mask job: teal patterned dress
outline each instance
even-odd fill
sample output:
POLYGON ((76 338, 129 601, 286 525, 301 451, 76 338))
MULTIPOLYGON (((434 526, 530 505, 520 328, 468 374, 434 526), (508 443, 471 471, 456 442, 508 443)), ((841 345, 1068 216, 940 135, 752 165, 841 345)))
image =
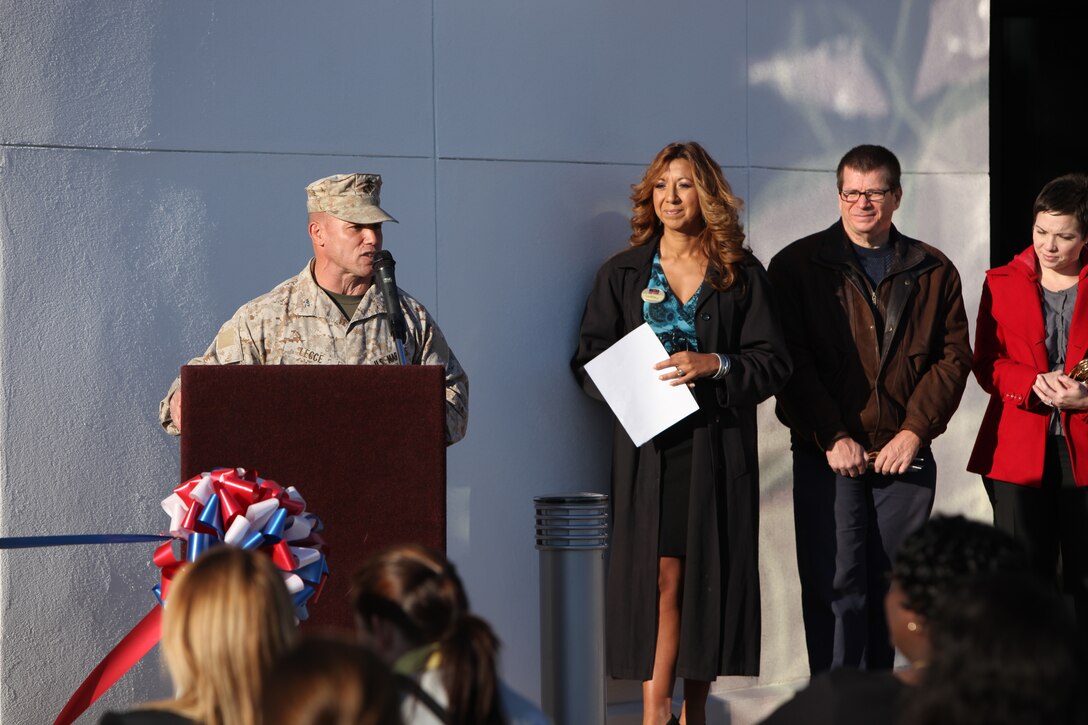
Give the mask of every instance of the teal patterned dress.
POLYGON ((698 305, 702 286, 692 296, 686 303, 682 304, 672 291, 669 285, 660 262, 660 254, 656 253, 654 257, 648 289, 663 292, 665 298, 659 302, 643 301, 643 316, 671 356, 675 352, 687 350, 699 351, 698 340, 695 331, 695 312, 698 305))
MULTIPOLYGON (((655 437, 655 443, 661 452, 661 511, 658 544, 659 556, 684 557, 686 552, 688 510, 690 495, 692 441, 694 416, 689 416, 655 437)), ((644 294, 643 317, 670 354, 681 351, 699 351, 699 342, 695 332, 695 314, 703 288, 702 284, 686 303, 681 303, 671 289, 662 267, 659 252, 654 255, 648 288, 653 298, 664 296, 659 302, 648 301, 644 294)))

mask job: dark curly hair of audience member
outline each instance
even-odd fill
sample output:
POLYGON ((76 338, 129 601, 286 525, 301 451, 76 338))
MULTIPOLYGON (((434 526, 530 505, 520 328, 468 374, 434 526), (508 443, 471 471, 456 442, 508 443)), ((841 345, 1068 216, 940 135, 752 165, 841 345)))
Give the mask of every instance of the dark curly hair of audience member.
POLYGON ((450 725, 504 725, 496 660, 500 642, 488 624, 470 612, 467 596, 455 567, 441 553, 416 545, 400 545, 379 553, 368 560, 354 576, 353 591, 355 612, 362 628, 374 618, 383 619, 395 625, 416 647, 437 643, 441 661, 441 679, 448 698, 448 712, 450 725))
POLYGON ((1005 533, 989 525, 956 516, 936 516, 905 539, 897 553, 891 574, 906 597, 906 606, 928 619, 936 598, 962 577, 999 570, 1024 572, 1029 570, 1029 561, 1021 545, 1005 533))
POLYGON ((1001 572, 965 579, 943 596, 929 617, 934 655, 913 698, 900 721, 902 725, 1069 725, 1086 722, 1084 690, 1085 664, 1083 647, 1067 607, 1053 588, 1030 574, 1001 572))
POLYGON ((744 245, 745 236, 740 220, 740 211, 744 203, 734 195, 719 166, 699 143, 690 141, 669 144, 659 152, 646 170, 641 181, 632 186, 631 200, 633 204, 630 242, 632 246, 642 246, 662 232, 662 224, 655 211, 653 203, 653 186, 672 161, 679 159, 687 160, 693 168, 695 186, 705 226, 699 241, 709 260, 708 281, 716 290, 723 291, 731 287, 737 277, 737 264, 746 259, 751 252, 744 245))
POLYGON ((269 672, 263 692, 262 707, 264 725, 402 725, 395 677, 376 654, 361 645, 325 637, 313 637, 306 639, 283 655, 269 672))

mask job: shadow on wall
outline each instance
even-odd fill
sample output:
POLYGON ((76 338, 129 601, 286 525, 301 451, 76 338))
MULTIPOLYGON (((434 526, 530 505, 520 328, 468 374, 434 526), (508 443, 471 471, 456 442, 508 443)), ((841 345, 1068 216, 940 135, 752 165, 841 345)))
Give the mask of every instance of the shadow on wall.
POLYGON ((989 0, 936 0, 932 3, 906 2, 873 4, 861 12, 855 4, 828 2, 792 4, 784 15, 753 17, 752 47, 759 48, 761 38, 788 38, 785 49, 754 53, 749 72, 753 118, 767 119, 769 135, 751 140, 754 165, 796 169, 831 168, 845 150, 865 141, 879 142, 898 152, 906 170, 944 171, 987 170, 986 118, 989 53, 989 0), (789 135, 773 132, 788 129, 789 135))

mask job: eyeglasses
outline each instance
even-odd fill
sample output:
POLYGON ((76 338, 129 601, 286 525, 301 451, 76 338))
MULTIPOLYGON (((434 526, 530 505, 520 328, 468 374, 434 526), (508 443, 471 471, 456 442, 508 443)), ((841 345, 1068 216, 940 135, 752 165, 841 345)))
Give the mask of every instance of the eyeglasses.
POLYGON ((851 203, 858 201, 863 194, 868 200, 878 202, 883 200, 888 193, 893 189, 872 189, 863 191, 855 190, 840 191, 839 195, 842 200, 851 203))

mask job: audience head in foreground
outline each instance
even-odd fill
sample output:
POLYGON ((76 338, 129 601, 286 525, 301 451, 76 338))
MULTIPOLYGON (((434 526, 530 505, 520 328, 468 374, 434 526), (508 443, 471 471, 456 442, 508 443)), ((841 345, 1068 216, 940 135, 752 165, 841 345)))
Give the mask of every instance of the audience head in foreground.
POLYGON ((963 579, 994 572, 1026 572, 1029 565, 1026 554, 1020 545, 1008 535, 992 526, 958 516, 938 516, 931 519, 906 539, 898 551, 892 570, 892 582, 885 601, 885 611, 893 644, 911 663, 912 669, 898 672, 904 680, 913 683, 930 658, 933 649, 928 622, 942 595, 957 586, 963 579))
POLYGON ((248 725, 255 722, 263 675, 274 659, 292 643, 296 632, 294 609, 280 572, 266 555, 226 545, 214 547, 183 570, 171 588, 163 619, 162 642, 164 657, 177 693, 171 709, 206 725, 248 725))
POLYGON ((399 700, 396 683, 390 670, 371 650, 358 644, 326 638, 308 638, 280 658, 267 676, 263 700, 264 725, 401 725, 399 700))
POLYGON ((174 685, 175 699, 148 704, 144 709, 121 715, 107 715, 103 723, 192 722, 204 725, 256 725, 260 720, 259 713, 262 679, 273 661, 292 644, 296 631, 294 609, 280 573, 267 555, 222 544, 207 551, 182 570, 170 587, 162 623, 161 653, 174 685))
POLYGON ((1003 572, 964 579, 941 597, 929 621, 933 655, 901 722, 910 725, 1070 725, 1088 722, 1084 691, 1085 666, 1083 645, 1067 606, 1052 587, 1032 574, 1003 572))
POLYGON ((370 558, 355 575, 353 586, 355 613, 362 640, 376 651, 408 684, 408 693, 402 711, 407 722, 424 722, 414 714, 437 708, 445 710, 452 725, 491 725, 505 722, 502 711, 496 660, 499 642, 487 623, 470 613, 466 593, 455 568, 441 553, 416 545, 402 545, 384 551, 370 558))
POLYGON ((941 608, 944 596, 963 580, 998 571, 1025 572, 1028 566, 1026 554, 1012 538, 991 526, 959 516, 939 516, 929 520, 907 538, 899 549, 892 570, 892 584, 884 602, 890 635, 895 646, 910 662, 910 666, 893 672, 842 668, 814 676, 809 685, 764 721, 766 725, 864 725, 896 722, 917 690, 940 643, 934 640, 930 621, 941 608))

